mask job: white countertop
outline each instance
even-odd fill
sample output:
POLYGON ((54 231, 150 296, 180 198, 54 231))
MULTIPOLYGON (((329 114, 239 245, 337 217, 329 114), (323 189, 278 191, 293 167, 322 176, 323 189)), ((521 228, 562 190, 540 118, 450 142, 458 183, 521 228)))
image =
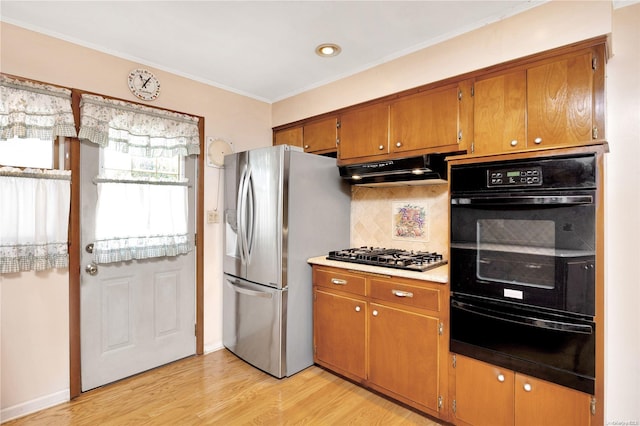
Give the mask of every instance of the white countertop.
POLYGON ((449 272, 448 264, 423 272, 414 271, 392 268, 375 266, 348 262, 328 260, 325 255, 308 259, 308 263, 345 269, 363 272, 367 272, 385 275, 408 278, 412 279, 429 281, 438 283, 447 284, 449 272))

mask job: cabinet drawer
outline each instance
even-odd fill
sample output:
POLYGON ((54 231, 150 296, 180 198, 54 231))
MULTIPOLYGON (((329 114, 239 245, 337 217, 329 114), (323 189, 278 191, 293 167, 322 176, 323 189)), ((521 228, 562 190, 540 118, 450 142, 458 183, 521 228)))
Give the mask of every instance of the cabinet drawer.
POLYGON ((414 286, 396 282, 372 279, 370 282, 369 296, 375 299, 397 303, 418 308, 436 311, 440 311, 440 290, 426 287, 414 286))
POLYGON ((359 295, 365 295, 365 277, 350 274, 326 269, 314 268, 313 277, 313 281, 314 285, 321 287, 348 292, 359 295))

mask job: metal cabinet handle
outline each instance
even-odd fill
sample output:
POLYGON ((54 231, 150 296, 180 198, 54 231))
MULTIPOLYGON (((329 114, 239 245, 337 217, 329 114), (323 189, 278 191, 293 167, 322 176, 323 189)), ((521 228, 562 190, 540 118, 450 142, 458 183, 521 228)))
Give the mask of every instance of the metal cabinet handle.
POLYGON ((383 145, 379 145, 379 150, 383 150, 384 148, 384 146, 383 145))
POLYGON ((356 306, 355 309, 356 312, 360 312, 361 311, 361 307, 360 306, 356 306))
POLYGON ((92 254, 94 250, 94 243, 90 243, 86 245, 85 250, 87 253, 92 254))
POLYGON ((379 314, 377 310, 373 310, 372 313, 373 316, 378 316, 378 314, 379 314))
POLYGON ((541 137, 537 137, 534 139, 534 143, 537 144, 541 144, 542 140, 542 138, 541 137))
POLYGON ((514 139, 514 141, 513 139, 510 143, 510 144, 513 148, 514 147, 518 144, 518 141, 514 139))
POLYGON ((332 284, 337 285, 345 285, 347 284, 347 280, 342 279, 332 278, 331 281, 332 284))
POLYGON ((309 147, 309 145, 304 145, 304 149, 308 149, 309 147))
POLYGON ((396 143, 396 147, 401 147, 402 145, 403 144, 399 141, 397 142, 396 143))
POLYGON ((396 291, 395 289, 391 291, 394 296, 401 297, 411 298, 413 297, 413 293, 412 292, 397 290, 396 291))
POLYGON ((87 265, 86 264, 85 270, 89 275, 94 276, 98 273, 98 265, 93 262, 87 265))
POLYGON ((530 392, 532 389, 532 388, 531 384, 527 383, 526 382, 523 386, 523 387, 526 392, 530 392))
POLYGON ((498 374, 497 379, 501 383, 505 381, 505 376, 502 374, 498 374))
POLYGON ((528 264, 523 266, 527 267, 525 268, 532 269, 541 269, 542 267, 542 265, 536 264, 528 264))

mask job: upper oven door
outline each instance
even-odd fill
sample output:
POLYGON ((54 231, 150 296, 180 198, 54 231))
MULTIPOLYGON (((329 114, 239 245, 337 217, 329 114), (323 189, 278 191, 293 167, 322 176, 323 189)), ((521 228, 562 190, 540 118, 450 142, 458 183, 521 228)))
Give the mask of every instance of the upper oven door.
POLYGON ((451 287, 453 292, 485 297, 594 316, 595 250, 595 190, 550 191, 540 191, 501 193, 494 192, 469 196, 451 196, 451 250, 450 255, 451 287))

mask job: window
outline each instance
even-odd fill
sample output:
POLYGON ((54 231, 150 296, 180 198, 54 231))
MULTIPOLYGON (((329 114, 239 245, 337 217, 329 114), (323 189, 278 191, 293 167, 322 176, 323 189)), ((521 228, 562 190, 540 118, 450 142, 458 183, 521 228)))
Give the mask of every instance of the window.
POLYGON ((33 138, 25 139, 20 139, 16 137, 9 140, 0 140, 0 165, 8 166, 21 167, 52 169, 54 166, 54 142, 49 140, 42 140, 33 138))
POLYGON ((140 180, 161 181, 178 182, 182 180, 184 176, 184 158, 180 156, 170 157, 148 157, 135 155, 130 152, 126 153, 108 147, 101 149, 100 164, 100 176, 105 179, 124 180, 140 180))
POLYGON ((56 139, 66 136, 75 137, 76 133, 71 104, 71 90, 63 88, 15 79, 0 74, 0 167, 0 190, 0 273, 17 273, 30 270, 41 271, 53 268, 68 268, 68 228, 70 201, 70 187, 71 171, 53 170, 59 162, 56 158, 56 139))

